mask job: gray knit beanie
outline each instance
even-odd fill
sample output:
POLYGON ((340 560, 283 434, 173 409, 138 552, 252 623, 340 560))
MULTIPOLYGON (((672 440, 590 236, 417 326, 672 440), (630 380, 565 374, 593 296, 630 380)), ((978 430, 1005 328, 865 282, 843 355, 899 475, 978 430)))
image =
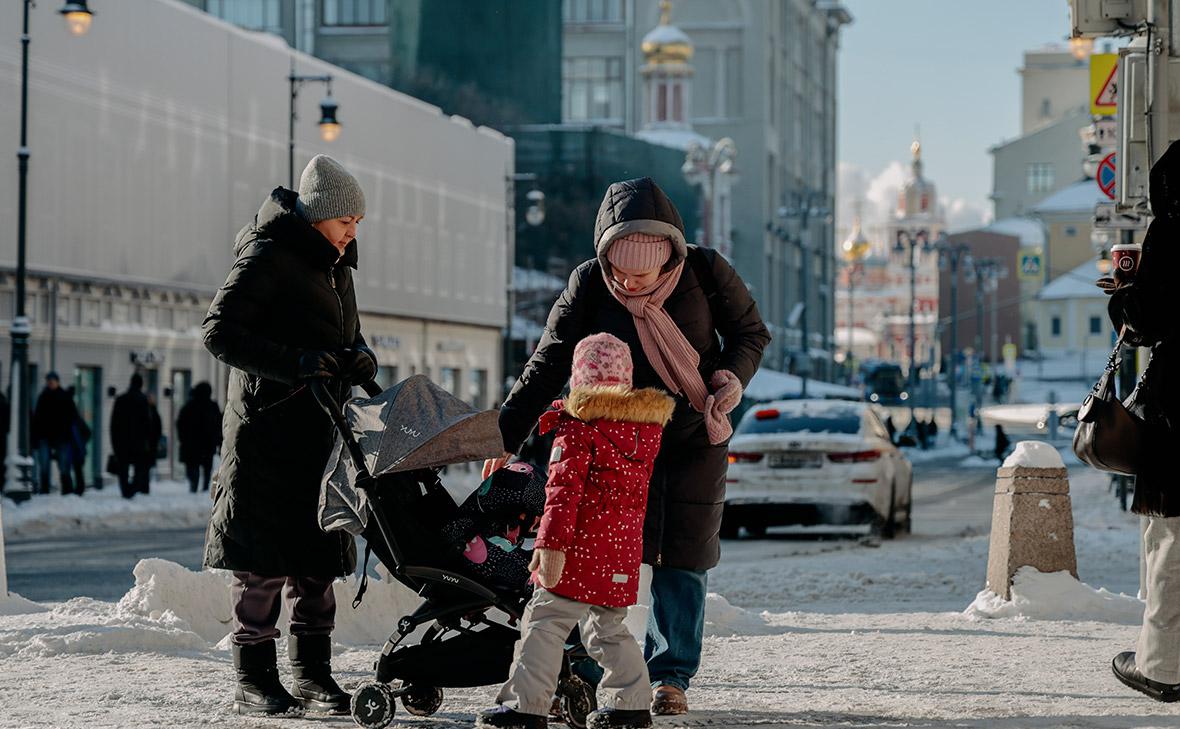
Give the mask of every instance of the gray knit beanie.
POLYGON ((303 171, 299 182, 297 210, 302 217, 310 223, 348 216, 359 217, 365 214, 365 197, 357 180, 337 161, 326 155, 320 154, 312 158, 303 171))

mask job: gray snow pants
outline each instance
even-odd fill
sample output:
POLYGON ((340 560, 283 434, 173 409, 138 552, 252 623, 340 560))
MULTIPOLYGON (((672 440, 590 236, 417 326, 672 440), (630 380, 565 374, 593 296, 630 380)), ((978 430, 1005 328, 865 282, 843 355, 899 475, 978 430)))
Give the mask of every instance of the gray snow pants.
POLYGON ((240 645, 251 645, 277 639, 281 633, 276 626, 281 610, 281 597, 285 598, 291 620, 289 632, 293 635, 328 635, 333 631, 336 605, 332 585, 334 577, 273 577, 235 571, 231 584, 233 643, 240 645))
POLYGON ((1144 676, 1154 681, 1169 684, 1180 684, 1180 518, 1148 517, 1143 539, 1144 554, 1146 559, 1146 579, 1144 584, 1146 605, 1143 624, 1138 640, 1136 654, 1136 665, 1144 676))
POLYGON ((579 626, 582 640, 589 654, 605 671, 599 687, 607 692, 607 707, 626 710, 649 709, 652 698, 647 669, 639 644, 623 624, 627 608, 609 608, 578 602, 537 587, 522 616, 522 635, 515 648, 515 658, 508 681, 501 688, 496 702, 526 714, 547 715, 552 704, 558 682, 565 642, 575 626, 579 626))

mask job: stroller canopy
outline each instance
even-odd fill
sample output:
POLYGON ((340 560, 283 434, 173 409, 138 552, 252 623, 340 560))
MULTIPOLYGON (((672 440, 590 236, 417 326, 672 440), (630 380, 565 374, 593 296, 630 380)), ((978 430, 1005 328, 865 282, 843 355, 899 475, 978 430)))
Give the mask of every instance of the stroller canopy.
MULTIPOLYGON (((345 418, 364 455, 369 472, 375 477, 400 472, 493 458, 504 452, 496 411, 478 411, 421 375, 414 375, 386 390, 375 398, 355 398, 344 407, 345 418)), ((357 470, 341 436, 338 432, 322 481, 319 509, 320 526, 326 531, 343 529, 358 536, 367 525, 367 496, 355 487, 357 470)))

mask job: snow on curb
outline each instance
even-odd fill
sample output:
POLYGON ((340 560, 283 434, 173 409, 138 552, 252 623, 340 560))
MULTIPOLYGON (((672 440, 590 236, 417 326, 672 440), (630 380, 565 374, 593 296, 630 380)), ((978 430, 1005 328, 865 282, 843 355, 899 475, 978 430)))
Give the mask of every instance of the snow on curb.
POLYGON ((161 481, 152 484, 152 493, 136 495, 133 499, 123 499, 116 484, 100 490, 89 489, 82 497, 56 494, 38 495, 20 504, 4 501, 0 513, 6 539, 34 538, 57 535, 66 532, 98 532, 110 530, 201 527, 207 524, 212 503, 209 493, 189 493, 187 482, 161 481))
POLYGON ((971 620, 1006 618, 1071 621, 1081 620, 1135 625, 1142 621, 1144 605, 1138 598, 1094 588, 1073 578, 1068 572, 1043 573, 1032 567, 1026 566, 1018 570, 1013 580, 1011 601, 1006 601, 988 589, 979 592, 974 602, 964 610, 964 615, 971 620))
POLYGON ((1050 469, 1058 469, 1065 468, 1064 462, 1058 450, 1047 443, 1036 441, 1020 441, 1016 446, 1012 454, 1007 457, 1003 463, 1003 467, 1010 468, 1018 467, 1050 469))

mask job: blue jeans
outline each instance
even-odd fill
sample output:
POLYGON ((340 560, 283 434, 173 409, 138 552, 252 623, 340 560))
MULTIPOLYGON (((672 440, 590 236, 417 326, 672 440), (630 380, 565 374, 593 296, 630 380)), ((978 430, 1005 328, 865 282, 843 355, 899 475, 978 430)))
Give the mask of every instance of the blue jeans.
POLYGON ((50 443, 42 439, 37 447, 37 462, 39 470, 41 494, 49 494, 51 464, 54 460, 58 463, 62 494, 73 492, 71 448, 68 442, 50 443))
POLYGON ((659 567, 652 567, 651 601, 644 655, 653 687, 671 685, 686 691, 699 668, 703 637, 707 583, 707 572, 659 567))

